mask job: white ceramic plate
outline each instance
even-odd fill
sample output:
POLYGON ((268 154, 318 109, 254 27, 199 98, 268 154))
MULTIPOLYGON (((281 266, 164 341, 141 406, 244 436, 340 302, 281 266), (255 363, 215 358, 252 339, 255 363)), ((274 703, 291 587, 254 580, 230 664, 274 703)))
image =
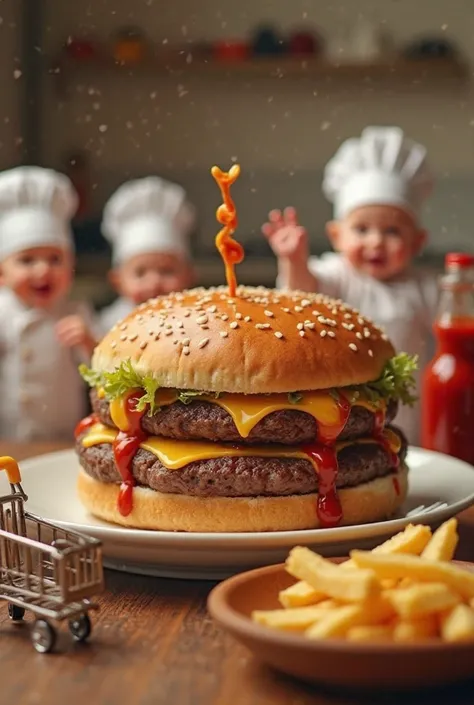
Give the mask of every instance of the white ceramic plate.
MULTIPOLYGON (((411 447, 407 460, 410 470, 410 488, 408 498, 399 514, 389 521, 340 528, 263 533, 215 534, 194 534, 137 530, 131 530, 97 520, 87 513, 76 497, 76 478, 79 466, 74 451, 70 450, 39 456, 20 463, 24 490, 29 496, 27 507, 29 511, 65 527, 74 528, 100 539, 103 543, 104 560, 107 566, 115 569, 158 576, 194 579, 220 579, 247 569, 281 562, 285 559, 289 549, 297 544, 310 546, 326 556, 346 555, 354 547, 368 548, 400 530, 409 522, 427 524, 435 526, 474 503, 474 467, 453 458, 411 447)), ((1 474, 0 479, 0 494, 9 493, 7 478, 1 474)))

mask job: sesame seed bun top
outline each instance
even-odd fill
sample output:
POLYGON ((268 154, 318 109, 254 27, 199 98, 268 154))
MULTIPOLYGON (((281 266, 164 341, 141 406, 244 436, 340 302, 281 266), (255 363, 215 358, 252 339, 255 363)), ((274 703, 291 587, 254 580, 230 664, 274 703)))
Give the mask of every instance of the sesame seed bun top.
POLYGON ((106 335, 93 352, 92 366, 95 371, 112 371, 125 361, 130 359, 138 374, 155 376, 163 387, 215 392, 259 394, 324 389, 365 383, 379 378, 385 364, 395 353, 393 346, 378 327, 345 304, 322 295, 243 287, 239 287, 235 298, 230 298, 226 287, 210 289, 196 289, 157 298, 142 304, 106 335))

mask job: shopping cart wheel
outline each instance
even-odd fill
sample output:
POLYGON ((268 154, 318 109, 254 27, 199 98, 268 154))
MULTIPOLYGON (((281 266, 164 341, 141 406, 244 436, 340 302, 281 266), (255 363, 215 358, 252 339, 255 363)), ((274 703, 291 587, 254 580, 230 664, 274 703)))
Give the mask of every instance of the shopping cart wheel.
POLYGON ((8 612, 9 616, 12 621, 22 621, 25 613, 25 609, 12 603, 8 603, 8 612))
POLYGON ((87 614, 83 614, 69 621, 69 629, 72 635, 75 640, 81 642, 86 640, 89 636, 91 632, 92 628, 91 622, 89 617, 87 614))
POLYGON ((56 632, 46 620, 37 620, 32 627, 31 637, 35 650, 40 653, 47 653, 53 650, 56 640, 56 632))

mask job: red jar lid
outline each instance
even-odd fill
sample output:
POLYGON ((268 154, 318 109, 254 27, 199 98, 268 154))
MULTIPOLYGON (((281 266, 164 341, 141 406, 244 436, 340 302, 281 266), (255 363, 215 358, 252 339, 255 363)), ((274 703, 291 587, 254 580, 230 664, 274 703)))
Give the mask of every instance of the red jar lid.
POLYGON ((451 267, 453 266, 461 268, 467 268, 474 267, 474 255, 466 253, 448 253, 445 257, 445 263, 446 267, 451 267))

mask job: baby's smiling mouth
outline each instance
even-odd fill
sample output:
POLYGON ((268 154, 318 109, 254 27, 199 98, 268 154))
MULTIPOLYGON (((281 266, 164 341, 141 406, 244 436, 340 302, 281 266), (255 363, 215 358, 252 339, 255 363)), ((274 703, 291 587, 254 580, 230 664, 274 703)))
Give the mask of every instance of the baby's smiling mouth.
POLYGON ((39 285, 32 285, 31 288, 34 293, 39 296, 44 297, 48 296, 52 293, 53 288, 51 284, 43 284, 39 285))

